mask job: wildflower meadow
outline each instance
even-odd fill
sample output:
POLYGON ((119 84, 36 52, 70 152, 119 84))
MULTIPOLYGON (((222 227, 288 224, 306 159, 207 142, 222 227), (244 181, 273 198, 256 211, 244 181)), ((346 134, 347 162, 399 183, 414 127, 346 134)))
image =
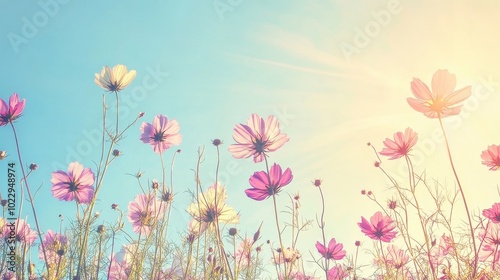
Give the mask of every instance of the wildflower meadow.
POLYGON ((79 1, 41 0, 28 7, 12 2, 12 10, 0 9, 4 34, 0 47, 0 167, 0 280, 127 280, 204 279, 357 280, 500 280, 500 190, 498 183, 500 164, 500 133, 496 127, 500 87, 498 72, 497 4, 382 0, 362 4, 347 1, 258 3, 244 0, 220 0, 194 4, 189 1, 144 3, 129 1, 100 3, 99 8, 79 1))
MULTIPOLYGON (((414 97, 407 97, 408 107, 432 121, 438 121, 445 140, 447 156, 457 185, 445 192, 413 167, 411 150, 418 142, 418 133, 409 127, 384 140, 379 150, 369 142, 376 159, 374 167, 393 184, 389 187, 392 197, 386 204, 371 191, 362 190, 361 194, 380 207, 378 211, 362 216, 356 226, 366 237, 362 246, 360 240, 354 241, 355 251, 347 253, 343 244, 324 229, 328 218, 321 179, 312 178, 310 187, 318 190, 321 198, 315 230, 321 232, 319 240, 311 244, 310 256, 298 250, 299 234, 309 226, 301 222, 299 201, 305 199, 296 194, 287 205, 278 203, 277 199, 294 179, 292 170, 273 161, 273 157, 291 139, 280 128, 279 120, 273 114, 266 118, 252 113, 246 122, 234 124, 232 144, 225 148, 222 139, 212 139, 211 145, 219 159, 220 153, 229 153, 236 159, 245 160, 257 170, 248 178, 248 188, 242 191, 255 203, 271 209, 263 220, 273 220, 276 229, 266 228, 267 241, 262 240, 265 233, 261 227, 242 233, 238 209, 227 204, 227 187, 217 180, 220 160, 216 160, 215 181, 206 185, 201 181, 203 150, 200 150, 190 192, 192 203, 184 207, 192 219, 176 240, 167 237, 175 194, 173 181, 175 157, 182 152, 177 147, 182 144, 181 123, 162 114, 154 116, 148 123, 146 114, 141 111, 131 123, 121 123, 119 114, 120 96, 126 94, 126 88, 135 78, 137 72, 123 65, 105 66, 100 73, 96 73, 94 82, 107 92, 102 95, 104 124, 101 155, 93 167, 87 167, 76 161, 69 164, 66 170, 55 170, 51 175, 53 203, 70 203, 75 205, 74 216, 66 227, 41 229, 36 207, 43 207, 35 199, 30 174, 38 169, 37 163, 25 164, 15 125, 27 119, 23 112, 29 101, 14 93, 7 99, 0 99, 0 117, 2 129, 10 129, 16 148, 9 159, 6 152, 2 150, 2 160, 8 159, 6 183, 8 187, 2 194, 3 216, 0 221, 2 240, 2 279, 256 279, 268 272, 281 279, 362 279, 366 268, 376 279, 495 279, 499 277, 500 253, 500 203, 484 206, 483 212, 475 216, 469 209, 467 198, 456 171, 443 119, 461 113, 461 103, 471 96, 471 86, 456 88, 456 76, 447 70, 436 70, 429 85, 415 77, 409 87, 414 97), (109 204, 109 208, 118 213, 115 221, 102 221, 95 209, 103 183, 114 162, 122 158, 122 151, 117 148, 125 135, 133 134, 134 128, 138 144, 149 145, 159 159, 161 175, 145 184, 141 174, 135 175, 139 187, 135 198, 123 209, 116 204, 109 204), (407 181, 397 182, 384 167, 386 161, 404 161, 408 174, 407 181), (358 261, 359 250, 367 250, 374 256, 371 264, 358 261), (312 275, 303 269, 307 258, 320 268, 312 275), (105 119, 109 106, 116 106, 116 117, 110 125, 105 119), (428 209, 419 205, 429 198, 434 204, 428 209), (456 213, 456 205, 464 205, 464 213, 456 213), (127 244, 116 244, 119 236, 125 237, 127 244), (292 240, 283 238, 287 231, 292 231, 292 240), (24 199, 28 205, 15 204, 17 199, 24 199), (287 208, 290 221, 285 221, 283 213, 287 208), (456 214, 467 218, 460 220, 454 219, 456 214), (443 233, 438 239, 433 233, 438 231, 443 233), (130 225, 133 232, 126 232, 130 225), (166 163, 168 154, 172 160, 166 163)), ((500 168, 500 145, 493 144, 478 152, 477 160, 492 172, 500 168)))

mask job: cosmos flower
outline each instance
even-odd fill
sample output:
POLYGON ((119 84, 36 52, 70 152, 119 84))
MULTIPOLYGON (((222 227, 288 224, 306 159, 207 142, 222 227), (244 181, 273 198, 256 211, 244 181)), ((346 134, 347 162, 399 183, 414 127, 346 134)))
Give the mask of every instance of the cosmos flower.
POLYGON ((237 143, 229 146, 229 150, 235 158, 241 159, 242 158, 247 158, 253 156, 255 162, 261 162, 267 153, 275 151, 285 144, 289 139, 286 134, 280 132, 278 120, 274 116, 270 116, 265 120, 257 114, 252 114, 247 123, 247 125, 239 124, 234 128, 233 138, 237 143))
POLYGON ((481 249, 479 253, 479 260, 483 262, 488 261, 492 258, 492 264, 498 264, 500 261, 500 257, 499 250, 498 246, 500 245, 500 223, 488 223, 486 229, 479 230, 478 236, 480 240, 482 240, 481 244, 481 249))
POLYGON ((441 265, 446 256, 452 251, 453 247, 452 248, 453 243, 450 237, 449 237, 444 234, 441 237, 437 246, 433 246, 430 251, 430 259, 431 263, 435 266, 441 265))
POLYGON ((213 229, 216 221, 226 224, 235 224, 239 223, 239 216, 233 208, 228 206, 225 201, 227 197, 225 187, 218 183, 218 185, 213 185, 208 188, 207 191, 199 195, 197 203, 193 203, 188 207, 187 211, 193 218, 192 228, 200 228, 213 229))
POLYGON ((471 94, 471 87, 467 86, 455 91, 454 91, 456 84, 456 78, 454 74, 450 74, 447 70, 437 70, 434 74, 432 80, 432 93, 429 88, 429 87, 418 78, 414 78, 411 84, 411 91, 416 98, 407 98, 407 101, 412 108, 430 118, 441 118, 459 114, 461 110, 461 105, 458 104, 468 98, 471 94))
POLYGON ((0 126, 4 126, 12 122, 21 116, 22 111, 24 110, 25 104, 25 100, 24 98, 21 102, 17 93, 15 93, 9 97, 9 105, 2 99, 0 99, 0 126))
POLYGON ((398 269, 402 268, 409 260, 409 256, 404 252, 406 251, 397 248, 396 246, 391 244, 387 248, 386 262, 395 268, 398 269))
POLYGON ((410 128, 406 128, 404 133, 398 132, 394 134, 394 140, 387 138, 383 143, 385 147, 384 147, 380 153, 381 155, 388 156, 390 160, 396 159, 405 156, 407 156, 411 149, 416 143, 418 139, 418 134, 410 128))
POLYGON ((357 224, 363 233, 372 239, 376 240, 380 240, 384 242, 389 242, 396 237, 397 232, 395 230, 396 226, 393 221, 389 216, 384 216, 379 210, 370 218, 370 222, 363 217, 362 218, 362 222, 357 224))
POLYGON ((329 243, 327 247, 319 242, 316 243, 316 247, 318 251, 324 258, 329 259, 339 260, 343 259, 346 254, 346 252, 343 248, 343 244, 341 243, 337 243, 335 239, 336 238, 332 238, 329 243))
POLYGON ((4 224, 2 232, 3 238, 6 240, 11 238, 11 232, 12 228, 10 226, 13 222, 15 225, 15 233, 16 231, 15 238, 16 242, 24 243, 28 245, 32 245, 37 238, 37 232, 31 229, 29 224, 27 224, 25 220, 21 219, 17 219, 14 221, 10 221, 8 222, 4 220, 4 224))
POLYGON ((90 168, 84 168, 79 162, 73 162, 69 164, 67 173, 60 170, 52 173, 51 183, 53 184, 51 190, 54 197, 60 200, 70 201, 75 200, 79 203, 87 204, 91 201, 94 195, 94 190, 93 186, 94 182, 94 175, 90 168))
POLYGON ((136 75, 136 71, 134 70, 128 71, 126 66, 122 65, 115 65, 112 70, 109 66, 104 66, 100 74, 95 73, 95 83, 104 89, 110 92, 118 92, 122 90, 129 85, 136 75))
POLYGON ((234 258, 239 267, 249 267, 251 263, 252 259, 252 254, 251 256, 252 250, 253 242, 251 238, 245 238, 238 246, 236 252, 235 250, 235 254, 234 258))
POLYGON ((499 223, 500 221, 500 203, 494 203, 492 207, 488 209, 484 209, 482 213, 482 214, 492 222, 495 223, 499 223))
POLYGON ((132 224, 134 233, 140 233, 144 235, 147 235, 158 220, 163 212, 164 212, 166 207, 166 203, 164 203, 153 195, 140 194, 135 197, 134 201, 131 201, 128 206, 128 219, 132 224))
POLYGON ((281 166, 275 163, 270 169, 269 174, 264 171, 255 172, 250 178, 249 181, 250 185, 254 188, 246 189, 245 192, 248 197, 258 201, 261 201, 279 192, 283 186, 285 186, 289 184, 293 178, 292 171, 288 168, 283 173, 281 167, 281 166))
POLYGON ((341 264, 336 264, 338 265, 334 266, 328 270, 327 274, 328 280, 340 280, 345 279, 348 275, 349 277, 349 272, 345 270, 344 269, 341 264))
POLYGON ((154 119, 152 124, 143 122, 140 128, 142 133, 140 139, 143 143, 150 144, 156 153, 161 153, 172 146, 181 144, 182 136, 179 132, 180 128, 178 123, 176 120, 172 120, 168 121, 167 117, 163 115, 157 115, 154 119))
MULTIPOLYGON (((63 255, 66 253, 68 245, 68 240, 66 236, 56 233, 55 234, 52 230, 48 230, 45 235, 43 242, 47 259, 48 264, 57 264, 63 255)), ((39 246, 39 258, 43 260, 44 258, 43 252, 42 250, 42 246, 39 246)))
POLYGON ((130 245, 123 245, 120 251, 113 255, 111 259, 109 270, 109 276, 108 276, 110 280, 128 280, 131 273, 131 266, 133 258, 133 252, 137 247, 136 243, 130 245))
POLYGON ((491 168, 488 170, 494 171, 498 170, 500 167, 500 146, 498 145, 490 145, 487 150, 483 151, 481 155, 482 160, 483 158, 483 162, 481 163, 491 168))
POLYGON ((275 254, 273 250, 273 260, 275 264, 280 264, 287 263, 294 264, 296 260, 298 260, 301 256, 300 252, 298 250, 291 248, 288 247, 281 252, 279 248, 275 254))

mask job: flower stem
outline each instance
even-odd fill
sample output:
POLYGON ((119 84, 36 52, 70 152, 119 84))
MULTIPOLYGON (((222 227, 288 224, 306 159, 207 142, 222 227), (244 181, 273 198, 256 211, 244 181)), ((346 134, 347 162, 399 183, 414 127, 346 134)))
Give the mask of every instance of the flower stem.
POLYGON ((41 241, 40 243, 41 245, 42 251, 44 258, 44 260, 48 274, 50 273, 49 268, 48 260, 47 257, 44 242, 43 244, 42 236, 38 220, 35 209, 33 198, 29 187, 28 182, 24 168, 24 164, 23 164, 20 150, 19 143, 16 131, 12 122, 11 120, 10 124, 12 128, 15 140, 18 157, 19 162, 23 176, 29 198, 30 205, 31 205, 34 218, 37 230, 38 235, 41 241))
MULTIPOLYGON (((325 227, 324 216, 325 208, 324 197, 321 186, 318 186, 318 188, 320 192, 322 204, 322 208, 320 224, 320 228, 322 233, 323 245, 323 246, 327 247, 326 240, 325 232, 324 227, 325 227)), ((325 267, 324 267, 326 279, 328 279, 329 261, 329 259, 328 258, 324 256, 325 262, 325 267)))
MULTIPOLYGON (((282 240, 280 227, 279 224, 278 212, 277 208, 276 195, 274 191, 273 192, 273 202, 275 218, 277 229, 280 245, 280 247, 283 260, 285 255, 285 254, 282 240)), ((268 179, 269 184, 271 184, 271 181, 269 173, 269 168, 268 164, 267 157, 268 156, 264 155, 265 162, 268 179)), ((284 265, 285 275, 284 279, 287 280, 288 278, 288 273, 286 261, 283 262, 284 265)))
POLYGON ((424 221, 426 221, 425 220, 422 215, 419 204, 418 200, 415 193, 416 189, 415 176, 412 163, 408 155, 405 156, 405 157, 408 169, 409 175, 410 190, 415 201, 415 204, 419 219, 424 237, 427 251, 427 258, 432 271, 433 279, 437 279, 436 272, 434 268, 433 267, 431 259, 430 250, 429 240, 427 232, 424 221))
POLYGON ((474 234, 474 230, 473 228, 469 210, 463 189, 456 171, 454 165, 450 149, 449 144, 445 130, 443 125, 442 120, 440 115, 438 115, 439 122, 443 133, 446 145, 448 155, 451 167, 458 185, 463 201, 467 216, 468 220, 469 230, 470 230, 473 247, 474 253, 473 271, 472 278, 476 277, 477 267, 478 257, 474 234))

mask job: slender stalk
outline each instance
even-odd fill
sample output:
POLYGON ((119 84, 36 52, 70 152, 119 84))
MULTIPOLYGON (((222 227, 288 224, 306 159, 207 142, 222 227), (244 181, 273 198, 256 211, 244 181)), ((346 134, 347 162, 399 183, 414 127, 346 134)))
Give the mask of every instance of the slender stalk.
POLYGON ((429 238, 428 237, 426 227, 425 229, 424 219, 421 212, 418 200, 415 193, 416 189, 415 177, 412 163, 408 155, 405 156, 409 174, 409 181, 412 195, 415 201, 416 208, 424 237, 427 251, 427 255, 428 261, 432 271, 433 279, 437 279, 436 272, 432 264, 430 252, 429 238))
POLYGON ((464 192, 457 173, 454 165, 447 137, 442 121, 441 116, 438 114, 439 123, 445 140, 448 155, 451 167, 457 183, 460 191, 468 219, 468 223, 472 241, 474 254, 473 272, 472 277, 473 278, 476 276, 477 268, 478 257, 476 244, 475 240, 474 231, 472 224, 472 221, 467 203, 464 192))
MULTIPOLYGON (((281 232, 279 222, 277 206, 276 197, 275 192, 273 192, 273 204, 274 208, 275 220, 277 228, 280 245, 281 252, 283 259, 285 254, 281 234, 281 232)), ((267 158, 267 156, 264 156, 266 167, 268 182, 271 183, 271 179, 269 173, 269 168, 267 158)), ((285 274, 284 280, 288 280, 288 271, 286 261, 283 262, 284 266, 285 274)))
POLYGON ((214 199, 216 215, 215 216, 215 225, 217 234, 218 244, 219 249, 221 256, 222 256, 230 276, 230 279, 234 279, 233 273, 231 269, 229 261, 225 252, 221 236, 218 217, 220 213, 218 213, 219 211, 219 206, 217 200, 218 178, 220 163, 220 152, 219 147, 220 146, 216 145, 217 155, 217 160, 215 178, 215 199, 214 199))
POLYGON ((382 256, 386 271, 386 274, 388 277, 389 273, 389 269, 387 263, 387 261, 383 250, 382 243, 382 242, 379 238, 379 242, 382 256))
POLYGON ((29 197, 29 201, 31 206, 37 230, 37 232, 41 242, 40 242, 44 259, 45 264, 46 266, 47 274, 49 274, 49 266, 45 248, 45 246, 42 239, 42 235, 39 224, 35 209, 34 203, 29 186, 28 181, 26 178, 26 174, 24 168, 24 164, 23 164, 20 150, 19 143, 17 135, 16 130, 11 120, 10 122, 9 122, 12 128, 15 140, 17 153, 18 155, 19 164, 21 167, 21 169, 25 183, 26 189, 29 197))
MULTIPOLYGON (((327 247, 326 242, 325 232, 324 227, 325 229, 324 214, 325 210, 324 197, 321 186, 317 186, 320 192, 321 200, 322 204, 322 208, 320 224, 320 228, 322 233, 323 245, 323 246, 327 247)), ((328 279, 329 261, 329 259, 324 256, 323 255, 325 262, 325 267, 324 267, 326 279, 328 279)))

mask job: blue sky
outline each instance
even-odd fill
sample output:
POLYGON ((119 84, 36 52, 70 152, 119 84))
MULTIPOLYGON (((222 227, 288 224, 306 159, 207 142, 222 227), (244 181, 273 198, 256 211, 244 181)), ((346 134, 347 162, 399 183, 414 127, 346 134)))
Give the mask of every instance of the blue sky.
MULTIPOLYGON (((500 134, 491 121, 499 117, 498 26, 495 12, 499 4, 492 0, 471 4, 465 1, 347 1, 236 1, 153 1, 147 5, 138 1, 109 1, 92 4, 82 1, 41 0, 40 2, 0 1, 0 98, 7 99, 14 91, 27 100, 24 116, 16 122, 25 163, 35 162, 41 167, 29 178, 32 188, 40 187, 36 200, 44 230, 58 226, 59 212, 70 218, 75 206, 52 198, 50 191, 50 174, 75 159, 90 168, 98 160, 99 146, 92 143, 101 123, 102 95, 110 102, 115 99, 92 82, 104 65, 122 64, 137 71, 137 77, 122 94, 122 125, 131 122, 139 111, 146 115, 130 129, 120 146, 124 156, 112 164, 97 206, 104 219, 114 219, 109 205, 117 202, 123 210, 140 189, 129 174, 143 170, 147 179, 160 178, 159 159, 149 146, 139 142, 140 121, 151 122, 155 115, 164 114, 180 123, 183 140, 175 167, 176 208, 171 232, 172 238, 184 230, 189 219, 185 210, 190 199, 185 190, 194 188, 193 172, 198 147, 204 145, 206 150, 202 178, 205 188, 213 182, 216 154, 209 140, 219 138, 223 140, 221 163, 228 189, 228 203, 241 212, 241 230, 252 233, 272 208, 271 201, 251 202, 242 191, 248 187, 248 176, 265 167, 248 160, 234 160, 227 150, 235 123, 245 123, 251 113, 279 116, 283 130, 292 139, 269 160, 293 169, 294 181, 285 191, 293 194, 300 190, 304 216, 312 220, 320 210, 317 206, 318 194, 309 181, 323 178, 327 203, 327 235, 345 244, 349 254, 353 252, 355 239, 368 242, 356 225, 361 216, 371 216, 377 207, 358 194, 361 189, 371 189, 386 198, 387 181, 372 166, 375 156, 365 145, 370 141, 380 150, 384 139, 411 126, 427 144, 414 148, 421 159, 417 168, 453 186, 453 179, 442 144, 431 139, 439 124, 413 111, 406 103, 411 79, 416 76, 428 84, 436 69, 447 69, 456 74, 459 87, 473 85, 473 100, 464 107, 462 115, 446 121, 457 165, 476 213, 499 199, 496 189, 498 177, 481 165, 479 154, 490 144, 500 144, 500 134)), ((0 149, 9 151, 9 161, 16 161, 11 130, 5 127, 0 130, 0 149)), ((320 236, 319 230, 314 227, 305 233, 302 247, 306 256, 320 236)), ((272 221, 264 221, 264 240, 276 236, 272 221)), ((387 162, 387 168, 401 175, 399 162, 387 162)), ((166 154, 165 161, 170 162, 173 150, 166 154)), ((287 200, 284 192, 279 200, 284 204, 287 200)), ((0 168, 5 169, 6 161, 0 161, 0 168)), ((312 271, 315 265, 305 263, 312 271)), ((25 203, 24 213, 30 213, 25 203)))

